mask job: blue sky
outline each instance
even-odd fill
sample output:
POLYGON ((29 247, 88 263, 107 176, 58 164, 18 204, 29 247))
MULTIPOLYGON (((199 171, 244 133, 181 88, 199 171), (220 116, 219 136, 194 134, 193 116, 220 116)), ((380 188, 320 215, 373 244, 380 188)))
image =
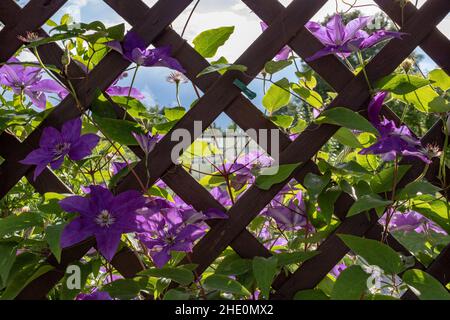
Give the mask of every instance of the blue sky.
MULTIPOLYGON (((235 25, 235 32, 226 44, 219 51, 216 57, 225 56, 230 61, 234 61, 248 46, 252 42, 261 34, 260 21, 240 0, 202 0, 195 13, 185 35, 186 40, 191 41, 198 34, 203 31, 212 28, 235 25)), ((146 95, 146 104, 158 104, 162 106, 172 106, 176 105, 174 85, 167 82, 166 78, 171 71, 163 68, 141 68, 135 86, 146 95)), ((76 22, 88 22, 100 20, 109 25, 125 22, 110 7, 100 0, 69 0, 66 5, 52 18, 57 20, 65 13, 69 13, 74 16, 76 22)), ((196 97, 195 93, 190 84, 181 85, 180 97, 183 105, 187 108, 196 97)), ((327 14, 332 14, 335 10, 335 1, 331 0, 316 15, 312 20, 320 20, 327 14)), ((257 93, 257 97, 253 102, 261 108, 262 92, 262 85, 260 81, 253 81, 249 87, 257 93)), ((173 24, 174 29, 180 33, 190 11, 191 5, 173 24)), ((450 37, 450 15, 439 26, 440 30, 450 37)), ((436 66, 432 60, 427 57, 422 64, 422 68, 427 71, 433 70, 436 66)), ((294 71, 288 68, 285 72, 281 72, 278 77, 294 78, 294 71)), ((364 13, 368 15, 376 13, 379 9, 372 6, 363 7, 364 13)), ((216 123, 221 126, 226 126, 231 121, 226 117, 221 117, 216 123)), ((120 85, 130 85, 131 76, 121 81, 120 85)), ((369 0, 358 0, 358 4, 374 4, 369 0)), ((144 0, 147 4, 152 5, 157 0, 144 0)), ((289 4, 292 0, 281 0, 284 5, 289 4)), ((342 3, 339 9, 347 9, 342 3)), ((420 0, 419 5, 423 4, 425 0, 420 0)), ((29 1, 21 0, 22 4, 29 1)), ((419 53, 425 53, 419 49, 419 53)))

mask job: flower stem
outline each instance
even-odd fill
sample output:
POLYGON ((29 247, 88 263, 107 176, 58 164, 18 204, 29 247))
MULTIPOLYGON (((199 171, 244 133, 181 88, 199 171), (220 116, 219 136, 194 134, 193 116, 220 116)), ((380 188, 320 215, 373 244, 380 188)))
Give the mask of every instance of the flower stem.
POLYGON ((365 62, 362 55, 361 51, 357 51, 358 60, 359 60, 362 71, 364 75, 366 81, 368 85, 370 91, 372 91, 373 90, 371 85, 369 79, 368 75, 366 71, 366 67, 365 62))

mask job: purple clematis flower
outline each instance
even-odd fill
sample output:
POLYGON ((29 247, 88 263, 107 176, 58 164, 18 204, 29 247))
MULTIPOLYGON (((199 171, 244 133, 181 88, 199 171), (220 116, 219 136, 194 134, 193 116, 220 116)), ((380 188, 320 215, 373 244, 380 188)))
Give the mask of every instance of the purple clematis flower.
POLYGON ((308 221, 307 217, 305 201, 304 203, 303 199, 303 194, 300 190, 294 198, 290 200, 288 205, 286 206, 279 204, 270 207, 265 210, 263 214, 270 217, 274 219, 280 229, 287 231, 291 231, 298 230, 303 228, 312 229, 312 227, 308 221))
POLYGON ((149 132, 145 134, 140 134, 133 132, 132 133, 133 135, 136 140, 141 148, 147 156, 152 150, 153 150, 157 143, 161 138, 161 136, 159 135, 153 135, 149 132))
MULTIPOLYGON (((281 51, 276 55, 275 60, 278 61, 287 60, 292 52, 292 49, 288 46, 284 46, 281 51)), ((264 31, 268 28, 268 26, 265 22, 261 21, 260 24, 263 32, 264 31)))
POLYGON ((59 203, 63 210, 70 213, 77 213, 80 215, 72 220, 64 229, 61 236, 61 247, 65 248, 71 246, 92 236, 96 238, 98 251, 110 262, 115 254, 119 245, 121 234, 142 231, 137 211, 145 206, 146 200, 138 191, 128 191, 115 196, 106 188, 99 186, 90 186, 90 193, 89 197, 74 196, 63 199, 59 203))
MULTIPOLYGON (((282 247, 287 246, 288 242, 285 237, 275 237, 273 233, 270 229, 271 225, 269 221, 266 221, 261 229, 261 230, 258 235, 259 238, 263 240, 263 243, 266 248, 270 250, 274 249, 274 247, 282 247)), ((275 252, 280 251, 275 248, 275 252)))
POLYGON ((150 67, 155 66, 167 67, 171 69, 176 70, 182 73, 186 73, 184 69, 181 65, 175 58, 171 57, 171 46, 166 46, 153 49, 148 49, 144 42, 136 32, 128 32, 125 36, 123 41, 113 41, 106 43, 107 46, 121 54, 125 58, 130 61, 135 63, 140 66, 150 67))
POLYGON ((198 239, 204 235, 205 229, 195 225, 185 225, 182 219, 176 210, 170 210, 163 215, 162 213, 155 213, 147 217, 142 217, 143 222, 142 224, 145 231, 137 235, 141 242, 146 245, 149 250, 154 263, 159 268, 161 268, 170 260, 172 251, 185 252, 191 252, 192 250, 194 241, 198 239))
POLYGON ((232 202, 228 193, 224 190, 223 190, 219 187, 213 187, 210 192, 213 197, 222 205, 225 207, 233 205, 232 204, 232 202))
POLYGON ((387 95, 387 92, 379 92, 374 97, 370 103, 368 109, 369 120, 373 124, 380 134, 377 142, 371 146, 360 151, 360 154, 375 154, 382 155, 383 161, 393 161, 397 156, 416 157, 426 163, 431 163, 426 151, 422 146, 420 140, 413 137, 409 129, 404 125, 397 127, 394 121, 390 121, 385 118, 381 121, 379 115, 385 99, 387 95))
MULTIPOLYGON (((24 94, 29 97, 34 105, 40 109, 45 109, 47 100, 45 93, 53 93, 60 94, 64 92, 67 94, 67 90, 55 81, 50 79, 46 79, 42 80, 42 69, 35 67, 27 67, 17 64, 6 64, 0 68, 0 84, 11 88, 16 95, 24 94)), ((20 63, 20 61, 14 57, 8 60, 8 63, 20 63)))
POLYGON ((252 173, 250 168, 246 165, 235 162, 236 163, 226 163, 218 167, 220 176, 228 176, 230 180, 231 185, 235 190, 239 190, 243 188, 246 184, 254 181, 254 177, 252 173))
MULTIPOLYGON (((397 211, 393 213, 393 214, 391 219, 389 223, 389 231, 399 231, 410 232, 414 231, 418 233, 426 233, 431 230, 437 233, 446 234, 446 232, 432 221, 427 218, 423 216, 419 213, 414 211, 411 211, 404 213, 397 211)), ((381 223, 385 225, 386 223, 386 214, 380 220, 381 223)), ((390 210, 390 215, 392 212, 390 210)))
POLYGON ((112 175, 116 175, 118 173, 128 165, 126 162, 112 162, 111 164, 111 168, 110 168, 112 175))
POLYGON ((114 85, 112 86, 106 90, 106 93, 110 95, 111 96, 122 96, 127 97, 129 96, 134 99, 139 100, 145 99, 145 97, 139 90, 135 88, 131 88, 131 92, 129 87, 123 87, 114 85))
POLYGON ((343 24, 342 18, 338 13, 330 19, 326 26, 310 21, 304 26, 326 47, 305 60, 309 62, 330 54, 335 54, 343 58, 347 57, 353 52, 369 48, 384 40, 395 38, 401 38, 405 33, 382 30, 379 30, 370 35, 366 32, 363 29, 372 21, 373 17, 360 17, 351 21, 346 25, 343 24))
POLYGON ((91 293, 87 294, 82 293, 78 294, 75 300, 113 300, 109 293, 107 292, 95 290, 91 293))
POLYGON ((247 154, 243 155, 236 160, 236 163, 241 165, 248 166, 251 170, 256 169, 254 168, 259 169, 265 167, 269 167, 273 164, 273 159, 271 158, 266 154, 258 150, 254 150, 256 151, 252 151, 247 154))
POLYGON ((30 165, 37 165, 34 174, 34 180, 38 177, 49 163, 52 169, 56 169, 60 168, 66 155, 71 159, 75 161, 81 160, 92 153, 92 149, 99 143, 99 137, 94 134, 81 135, 81 129, 82 123, 80 118, 76 118, 65 123, 60 131, 52 127, 46 127, 43 131, 40 141, 40 148, 33 151, 24 159, 19 163, 30 165))
POLYGON ((336 277, 334 278, 338 278, 342 271, 344 271, 347 267, 345 263, 338 263, 331 271, 331 273, 336 277))

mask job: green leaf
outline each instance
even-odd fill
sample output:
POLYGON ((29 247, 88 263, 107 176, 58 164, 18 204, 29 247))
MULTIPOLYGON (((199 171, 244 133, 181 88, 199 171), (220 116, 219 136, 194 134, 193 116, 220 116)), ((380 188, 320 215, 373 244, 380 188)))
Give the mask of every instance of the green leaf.
POLYGON ((298 72, 298 71, 295 73, 298 78, 299 78, 299 82, 301 85, 310 89, 314 89, 317 85, 317 79, 313 76, 314 73, 312 69, 309 70, 304 72, 298 72))
POLYGON ((221 63, 217 63, 207 67, 198 74, 197 77, 199 77, 210 73, 217 72, 223 74, 225 70, 226 71, 231 70, 235 70, 243 72, 247 72, 247 67, 243 65, 235 64, 221 63))
POLYGON ((43 265, 29 264, 24 267, 17 272, 12 276, 8 282, 8 285, 2 295, 0 300, 11 300, 15 298, 29 283, 38 278, 44 274, 54 269, 54 267, 47 264, 43 265))
POLYGON ((276 255, 268 258, 260 257, 255 257, 252 264, 253 266, 253 273, 256 280, 257 285, 260 289, 263 296, 267 298, 269 297, 271 285, 276 274, 277 270, 278 261, 276 255))
POLYGON ((429 86, 426 86, 406 94, 401 95, 397 95, 393 94, 393 97, 411 105, 421 112, 430 112, 430 105, 434 100, 440 96, 429 86))
POLYGON ((273 185, 286 181, 293 172, 300 164, 299 163, 295 164, 286 164, 263 169, 261 172, 261 175, 258 176, 255 183, 257 187, 263 190, 269 190, 273 185))
POLYGON ((306 87, 302 85, 294 84, 292 84, 292 88, 294 92, 300 96, 303 99, 310 105, 315 108, 319 109, 323 107, 323 100, 319 93, 306 87))
POLYGON ((216 53, 219 47, 221 47, 229 38, 234 31, 234 26, 230 26, 226 27, 223 27, 215 29, 212 29, 204 31, 194 38, 193 42, 195 50, 199 53, 205 58, 212 58, 216 53))
POLYGON ((318 205, 320 208, 319 216, 324 218, 325 222, 328 224, 331 222, 332 216, 334 213, 334 205, 341 193, 340 190, 336 189, 331 189, 330 187, 330 189, 320 194, 317 199, 318 205))
POLYGON ((252 261, 248 259, 243 259, 236 254, 232 254, 226 256, 220 263, 217 267, 215 271, 216 274, 220 274, 229 276, 230 275, 236 276, 241 275, 246 273, 252 269, 252 261))
POLYGON ((322 112, 318 119, 316 119, 316 123, 325 123, 332 124, 344 127, 350 129, 368 132, 378 135, 378 132, 368 120, 359 114, 349 109, 340 107, 336 107, 322 112))
POLYGON ((299 291, 294 295, 293 299, 296 300, 329 300, 329 298, 322 290, 318 289, 308 289, 306 290, 299 291))
POLYGON ((369 172, 365 168, 355 161, 348 161, 350 162, 345 162, 337 164, 333 167, 331 167, 333 171, 337 174, 343 174, 362 175, 369 174, 369 172))
POLYGON ((323 191, 330 181, 331 175, 330 177, 330 173, 328 173, 324 175, 317 175, 313 173, 308 173, 305 177, 304 182, 303 184, 308 191, 308 196, 309 194, 310 198, 316 200, 320 193, 323 191))
POLYGON ((421 300, 450 300, 450 294, 440 282, 433 277, 427 273, 421 270, 415 269, 406 271, 403 275, 403 280, 418 297, 421 300))
POLYGON ((190 296, 186 291, 183 291, 179 289, 171 289, 167 291, 167 292, 164 296, 163 300, 188 300, 190 296))
POLYGON ((286 266, 291 264, 295 264, 302 263, 321 253, 318 251, 308 251, 306 252, 301 252, 283 253, 279 253, 274 255, 277 259, 279 267, 286 266))
POLYGON ((13 242, 7 242, 3 243, 0 243, 0 289, 2 286, 2 284, 6 284, 7 282, 10 271, 16 259, 17 245, 17 243, 13 242))
POLYGON ((365 272, 364 272, 360 266, 355 265, 349 267, 342 271, 335 283, 332 291, 331 298, 333 300, 360 300, 363 296, 365 292, 368 288, 367 284, 367 280, 370 276, 365 272))
POLYGON ((145 289, 148 282, 146 278, 136 278, 132 279, 120 279, 110 283, 103 286, 102 291, 108 292, 111 296, 111 297, 120 299, 125 300, 133 299, 138 295, 141 290, 145 289))
POLYGON ((284 69, 292 64, 292 61, 290 60, 281 60, 279 61, 270 61, 265 64, 265 66, 264 70, 269 74, 274 74, 284 69))
POLYGON ((375 194, 364 195, 357 199, 353 204, 349 210, 346 217, 350 217, 360 213, 363 212, 376 208, 384 207, 391 204, 393 202, 391 201, 383 200, 381 197, 375 194))
POLYGON ((211 290, 217 290, 238 295, 249 296, 250 292, 242 285, 238 282, 226 276, 222 275, 213 274, 204 280, 203 285, 206 289, 211 290))
POLYGON ((276 115, 271 117, 270 116, 270 120, 276 124, 278 126, 284 129, 285 129, 289 128, 292 124, 294 120, 295 119, 291 116, 287 115, 276 115))
POLYGON ((400 255, 390 247, 376 240, 366 239, 350 235, 339 234, 339 236, 342 240, 353 252, 366 260, 369 264, 378 266, 388 273, 396 274, 402 271, 402 261, 400 255))
POLYGON ((138 145, 138 143, 132 134, 134 132, 140 134, 144 133, 141 127, 136 123, 130 121, 124 120, 106 118, 100 117, 94 114, 93 118, 95 122, 101 130, 103 134, 107 136, 110 139, 120 144, 127 145, 127 146, 138 145))
POLYGON ((436 69, 432 71, 428 75, 430 80, 434 81, 433 86, 437 86, 438 87, 444 91, 447 91, 450 87, 450 78, 443 69, 436 69))
POLYGON ((285 77, 270 86, 269 90, 268 90, 263 98, 262 103, 266 110, 267 110, 271 113, 276 111, 285 106, 289 104, 291 98, 291 94, 289 88, 289 82, 285 77))
POLYGON ((425 195, 421 197, 417 200, 413 200, 412 209, 420 213, 437 224, 441 227, 448 233, 450 233, 450 223, 448 218, 448 214, 450 211, 450 206, 447 201, 437 200, 434 197, 425 195))
POLYGON ((302 132, 307 126, 308 125, 306 121, 302 119, 299 118, 298 117, 297 122, 294 127, 290 129, 291 134, 296 134, 302 132))
POLYGON ((393 74, 383 78, 376 83, 377 88, 382 91, 388 91, 398 95, 401 95, 409 93, 430 84, 430 81, 421 77, 411 75, 403 74, 393 74))
MULTIPOLYGON (((371 188, 373 192, 378 194, 391 191, 393 186, 395 167, 390 167, 383 170, 379 173, 373 176, 369 183, 371 188)), ((397 182, 401 180, 406 173, 411 167, 410 165, 399 165, 397 172, 397 182)))
POLYGON ((60 262, 61 256, 61 251, 60 241, 61 235, 63 230, 66 225, 65 223, 61 223, 63 224, 59 224, 52 226, 48 226, 46 229, 46 233, 45 238, 49 246, 51 251, 57 260, 59 262, 60 262))
POLYGON ((355 134, 349 129, 344 127, 342 127, 334 134, 333 138, 334 138, 339 142, 344 145, 348 146, 352 148, 362 148, 362 146, 355 134))
POLYGON ((126 24, 123 23, 110 27, 106 30, 109 38, 120 41, 123 40, 125 31, 125 25, 126 24))
POLYGON ((185 115, 186 111, 183 107, 176 107, 172 108, 164 108, 164 115, 167 119, 169 121, 176 121, 180 119, 185 115))
POLYGON ((404 200, 409 199, 425 194, 429 194, 434 195, 441 190, 440 188, 433 185, 427 181, 413 181, 407 185, 397 193, 396 198, 398 200, 404 200))
POLYGON ((30 212, 17 215, 12 215, 5 217, 7 218, 0 219, 0 237, 25 229, 36 226, 41 226, 43 222, 42 218, 39 213, 30 212))
POLYGON ((143 275, 153 277, 163 277, 174 281, 180 284, 184 285, 188 285, 194 281, 194 275, 192 271, 181 267, 164 267, 160 269, 155 268, 147 269, 139 273, 139 275, 143 275))
POLYGON ((429 112, 438 113, 445 113, 450 111, 450 102, 446 99, 440 96, 436 97, 434 97, 434 99, 430 101, 428 105, 429 109, 429 112))

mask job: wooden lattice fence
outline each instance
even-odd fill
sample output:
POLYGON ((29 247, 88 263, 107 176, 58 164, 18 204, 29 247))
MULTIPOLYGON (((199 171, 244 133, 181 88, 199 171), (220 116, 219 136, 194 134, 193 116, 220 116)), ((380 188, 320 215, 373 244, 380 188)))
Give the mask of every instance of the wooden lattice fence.
MULTIPOLYGON (((250 9, 270 26, 235 62, 248 67, 247 77, 236 71, 230 71, 221 76, 216 73, 197 78, 197 74, 206 68, 209 63, 169 26, 193 1, 189 0, 159 0, 151 9, 140 0, 103 0, 130 24, 148 45, 172 45, 174 55, 186 69, 188 78, 205 93, 202 97, 172 129, 186 128, 195 140, 194 121, 202 121, 204 131, 223 111, 242 129, 278 129, 241 92, 233 83, 236 78, 247 84, 262 70, 266 62, 271 59, 287 44, 302 58, 308 57, 323 47, 303 25, 328 1, 324 0, 295 0, 286 8, 276 0, 242 0, 250 9)), ((404 9, 404 22, 401 31, 411 35, 401 40, 393 39, 368 63, 367 72, 370 82, 389 75, 418 45, 442 68, 450 75, 450 42, 436 27, 450 11, 450 0, 429 0, 419 9, 408 3, 404 9)), ((210 223, 211 230, 195 245, 190 263, 198 264, 196 275, 200 274, 230 245, 242 258, 267 257, 272 254, 245 228, 282 188, 284 184, 277 184, 267 191, 252 186, 228 211, 229 219, 210 223)), ((380 239, 383 230, 374 211, 369 216, 361 215, 346 218, 347 212, 354 200, 344 193, 336 202, 335 216, 341 220, 340 226, 318 247, 320 254, 305 262, 291 275, 280 274, 273 285, 275 299, 290 299, 298 290, 314 288, 349 250, 336 235, 342 233, 380 239)), ((25 176, 39 193, 53 192, 71 193, 70 189, 47 168, 34 182, 32 178, 32 167, 17 163, 37 147, 43 128, 50 126, 60 128, 65 121, 81 115, 73 97, 69 96, 22 142, 5 132, 0 135, 0 154, 5 160, 0 167, 0 199, 25 176)), ((17 37, 29 31, 37 31, 45 37, 45 33, 40 27, 65 4, 67 0, 32 0, 22 9, 12 0, 1 0, 0 5, 0 20, 6 25, 0 32, 0 62, 7 61, 23 44, 17 37)), ((160 178, 187 203, 199 210, 214 208, 225 210, 204 188, 181 167, 173 165, 170 156, 174 143, 168 133, 148 156, 159 161, 150 161, 149 174, 151 184, 160 178)), ((370 94, 363 75, 354 76, 335 56, 328 56, 309 64, 338 94, 329 107, 344 106, 355 111, 366 110, 370 94)), ((303 163, 291 176, 301 183, 308 172, 321 173, 311 159, 332 136, 338 130, 338 126, 311 124, 293 143, 283 132, 279 133, 281 150, 280 163, 303 163)), ((83 108, 89 108, 98 88, 104 92, 130 64, 115 52, 110 52, 86 78, 74 63, 70 65, 69 74, 75 79, 74 84, 83 108)), ((19 295, 17 299, 42 299, 62 278, 68 265, 82 258, 95 244, 94 238, 63 250, 60 264, 51 254, 47 260, 55 268, 31 282, 19 295)), ((138 256, 125 247, 112 259, 112 265, 125 277, 131 277, 145 268, 138 256)), ((450 283, 450 246, 425 270, 444 284, 450 283)), ((62 51, 55 43, 39 47, 40 56, 46 64, 61 66, 62 51)), ((396 0, 375 0, 381 9, 399 24, 402 19, 400 6, 396 0)), ((442 123, 436 123, 422 139, 423 144, 433 143, 443 145, 442 123)), ((404 185, 416 179, 423 171, 423 162, 411 162, 412 167, 399 184, 404 185)), ((116 192, 139 188, 135 175, 129 175, 118 186, 116 192)), ((439 165, 436 161, 429 167, 426 178, 435 184, 439 165)), ((391 236, 387 242, 396 250, 406 255, 412 255, 391 236)), ((138 175, 147 176, 146 167, 143 161, 134 168, 138 175)), ((124 110, 116 106, 117 117, 133 120, 124 110)), ((385 108, 385 116, 399 122, 394 113, 385 108)), ((142 159, 145 154, 138 148, 131 148, 142 159)), ((413 299, 415 295, 408 291, 402 298, 413 299)), ((417 260, 415 268, 426 269, 417 260)), ((270 140, 266 151, 272 150, 270 140)))

